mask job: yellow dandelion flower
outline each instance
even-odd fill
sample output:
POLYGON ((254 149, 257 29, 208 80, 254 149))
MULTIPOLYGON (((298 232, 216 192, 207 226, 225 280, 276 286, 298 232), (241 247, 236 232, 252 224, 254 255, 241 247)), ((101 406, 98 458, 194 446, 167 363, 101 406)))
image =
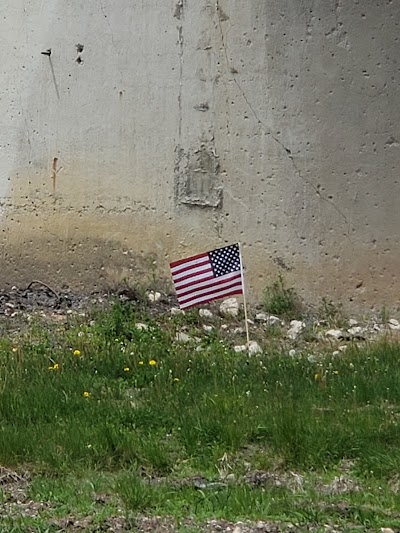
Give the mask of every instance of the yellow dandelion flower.
POLYGON ((59 368, 59 364, 58 363, 54 363, 53 368, 54 370, 58 370, 59 368))
POLYGON ((90 397, 90 393, 88 391, 84 391, 83 393, 83 397, 85 398, 89 398, 90 397))
POLYGON ((154 366, 158 363, 153 359, 152 358, 149 362, 150 367, 151 366, 154 366))
POLYGON ((319 373, 315 373, 314 378, 315 381, 318 381, 320 379, 320 375, 319 373))
POLYGON ((142 366, 143 364, 144 366, 144 362, 143 361, 139 361, 139 363, 138 364, 142 366))
POLYGON ((130 370, 130 368, 129 367, 125 367, 124 370, 124 372, 129 372, 130 370))
POLYGON ((75 351, 74 349, 73 355, 77 356, 78 358, 81 354, 80 350, 76 349, 75 351))
POLYGON ((177 383, 178 381, 179 383, 180 379, 176 377, 175 377, 173 381, 177 383))
POLYGON ((14 353, 18 351, 18 348, 17 347, 13 347, 12 349, 12 353, 13 351, 14 353))

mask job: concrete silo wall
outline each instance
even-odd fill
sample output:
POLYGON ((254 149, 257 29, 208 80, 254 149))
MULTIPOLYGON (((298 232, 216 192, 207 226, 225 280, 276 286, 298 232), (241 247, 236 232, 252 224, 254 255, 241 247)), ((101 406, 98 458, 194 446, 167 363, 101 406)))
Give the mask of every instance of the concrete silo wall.
POLYGON ((280 271, 310 301, 326 296, 359 308, 396 304, 400 286, 399 216, 400 110, 400 2, 394 0, 132 0, 3 0, 0 10, 0 108, 2 119, 0 136, 1 256, 0 285, 22 284, 38 278, 49 283, 91 289, 113 273, 127 269, 133 277, 145 275, 154 259, 160 274, 166 273, 169 260, 240 240, 243 245, 249 285, 253 299, 280 271))

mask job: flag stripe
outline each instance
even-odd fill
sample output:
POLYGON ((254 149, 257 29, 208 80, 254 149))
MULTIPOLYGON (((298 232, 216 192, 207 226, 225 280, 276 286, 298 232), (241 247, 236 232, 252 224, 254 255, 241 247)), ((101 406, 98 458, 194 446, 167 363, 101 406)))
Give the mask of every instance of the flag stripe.
POLYGON ((180 305, 181 308, 184 309, 195 306, 201 303, 207 303, 225 296, 229 296, 233 295, 244 294, 241 285, 236 289, 227 289, 217 294, 214 294, 197 298, 197 299, 189 301, 180 305))
POLYGON ((229 280, 224 283, 220 284, 214 284, 204 288, 190 292, 185 295, 181 296, 178 295, 178 303, 184 303, 189 300, 197 298, 201 296, 207 296, 211 294, 217 293, 220 291, 231 288, 235 286, 241 286, 241 279, 236 279, 232 280, 229 280))
POLYGON ((210 261, 208 257, 202 259, 198 260, 192 264, 185 265, 181 265, 181 266, 177 268, 179 269, 172 272, 173 279, 174 278, 175 278, 186 272, 190 272, 194 269, 197 268, 201 268, 208 265, 211 266, 211 265, 210 261))
POLYGON ((207 264, 209 265, 203 265, 199 267, 195 267, 191 270, 174 275, 173 274, 173 278, 174 282, 189 279, 206 273, 211 274, 212 274, 212 270, 211 265, 207 264))
POLYGON ((179 289, 181 289, 185 288, 202 281, 213 280, 214 276, 212 272, 208 272, 203 274, 197 275, 191 279, 188 280, 186 279, 180 281, 175 283, 175 286, 177 293, 179 289))
POLYGON ((172 262, 170 265, 172 272, 179 270, 179 266, 187 264, 192 263, 203 258, 208 258, 208 253, 202 253, 188 258, 172 262))
POLYGON ((176 289, 177 294, 178 298, 187 294, 201 289, 205 290, 210 287, 221 285, 221 286, 241 278, 241 274, 234 272, 218 278, 218 282, 216 282, 215 277, 211 278, 204 281, 188 283, 184 286, 176 289))

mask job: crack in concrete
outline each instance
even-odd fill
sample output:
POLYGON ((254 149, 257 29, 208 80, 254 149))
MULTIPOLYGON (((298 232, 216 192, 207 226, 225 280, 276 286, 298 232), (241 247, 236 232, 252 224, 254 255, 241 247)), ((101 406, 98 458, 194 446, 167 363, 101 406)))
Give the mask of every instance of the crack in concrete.
MULTIPOLYGON (((110 22, 104 6, 103 1, 100 1, 100 9, 104 17, 109 30, 112 46, 114 50, 117 55, 119 54, 119 51, 115 43, 114 37, 114 33, 110 22)), ((120 68, 119 70, 120 80, 121 85, 124 85, 124 77, 123 72, 120 68)))
POLYGON ((100 9, 103 15, 106 20, 106 23, 109 29, 110 33, 110 35, 113 47, 116 49, 114 40, 114 36, 112 28, 104 7, 103 2, 100 2, 100 9))
MULTIPOLYGON (((346 216, 340 208, 338 208, 334 202, 322 195, 317 186, 316 186, 304 177, 293 156, 290 149, 286 147, 282 141, 269 129, 264 125, 248 98, 245 92, 234 74, 234 70, 229 59, 221 21, 218 15, 220 9, 219 0, 216 0, 216 11, 218 19, 218 24, 221 36, 222 45, 227 66, 232 75, 233 80, 248 107, 264 133, 272 138, 282 149, 285 153, 288 159, 290 160, 296 175, 307 185, 308 185, 321 200, 331 205, 336 212, 341 216, 350 229, 352 227, 346 216)), ((349 234, 349 230, 347 230, 347 236, 350 240, 349 234)))

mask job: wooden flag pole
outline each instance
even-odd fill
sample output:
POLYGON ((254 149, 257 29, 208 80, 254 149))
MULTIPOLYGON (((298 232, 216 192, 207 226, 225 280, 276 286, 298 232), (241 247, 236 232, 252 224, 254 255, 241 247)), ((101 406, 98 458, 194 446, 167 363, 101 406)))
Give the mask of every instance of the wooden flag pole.
POLYGON ((245 320, 245 324, 247 343, 247 347, 249 350, 250 344, 249 330, 248 319, 247 310, 246 295, 244 277, 243 261, 242 258, 241 245, 239 242, 240 269, 241 271, 241 277, 243 293, 243 300, 244 310, 245 320))

